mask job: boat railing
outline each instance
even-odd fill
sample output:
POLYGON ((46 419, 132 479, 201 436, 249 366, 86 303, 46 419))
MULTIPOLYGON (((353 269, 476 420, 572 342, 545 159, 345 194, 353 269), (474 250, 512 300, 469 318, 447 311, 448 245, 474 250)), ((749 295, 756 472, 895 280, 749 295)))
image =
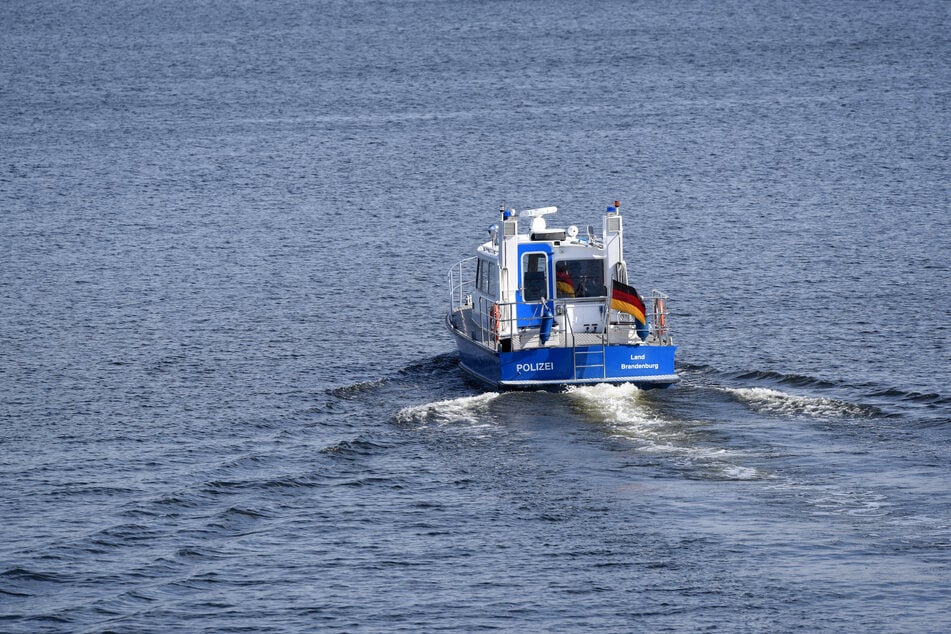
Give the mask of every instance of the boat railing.
POLYGON ((571 298, 526 302, 498 302, 477 292, 473 263, 475 256, 456 263, 449 271, 451 313, 460 313, 453 323, 471 339, 495 350, 514 350, 555 346, 572 347, 583 345, 601 345, 626 341, 639 341, 649 345, 671 345, 673 341, 669 320, 668 295, 653 289, 650 295, 641 297, 647 311, 647 338, 636 337, 638 326, 632 314, 606 309, 600 329, 595 332, 576 332, 572 326, 569 307, 587 303, 603 303, 607 309, 610 301, 608 297, 578 299, 571 298), (545 337, 545 318, 551 318, 550 330, 545 337))
POLYGON ((473 294, 476 287, 475 272, 475 267, 470 265, 477 259, 476 255, 457 262, 451 267, 449 273, 450 301, 450 310, 455 311, 466 308, 472 308, 473 294))
POLYGON ((669 304, 669 296, 658 290, 652 289, 650 298, 650 302, 646 304, 650 311, 649 316, 650 336, 655 338, 660 345, 673 345, 673 339, 671 334, 668 302, 669 304))
POLYGON ((610 309, 599 331, 576 331, 569 316, 569 304, 608 302, 607 298, 578 299, 559 299, 548 301, 498 303, 483 296, 458 304, 458 308, 469 314, 471 338, 493 349, 514 350, 547 347, 571 347, 636 341, 649 345, 671 345, 673 341, 671 333, 667 295, 655 290, 650 295, 642 298, 647 309, 648 328, 646 339, 638 335, 643 332, 632 315, 610 309), (545 338, 546 307, 551 323, 551 329, 545 338))

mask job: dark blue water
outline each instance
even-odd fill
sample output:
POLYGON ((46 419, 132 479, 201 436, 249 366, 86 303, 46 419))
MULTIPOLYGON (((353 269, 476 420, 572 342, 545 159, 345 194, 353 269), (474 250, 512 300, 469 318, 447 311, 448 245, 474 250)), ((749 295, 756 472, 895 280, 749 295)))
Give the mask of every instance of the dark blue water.
POLYGON ((569 2, 10 2, 0 9, 0 630, 13 632, 188 631, 948 631, 951 627, 951 272, 951 16, 944 2, 573 3, 569 2), (518 208, 557 204, 563 223, 592 224, 614 198, 622 201, 632 282, 669 292, 683 384, 663 392, 599 386, 562 393, 489 393, 465 380, 441 320, 448 301, 445 270, 482 240, 500 202, 518 208))

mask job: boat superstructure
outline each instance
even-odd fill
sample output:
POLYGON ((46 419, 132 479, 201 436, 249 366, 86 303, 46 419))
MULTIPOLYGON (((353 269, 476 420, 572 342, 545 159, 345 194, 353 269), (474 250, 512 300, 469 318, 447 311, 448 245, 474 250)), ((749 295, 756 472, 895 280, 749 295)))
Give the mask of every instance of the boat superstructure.
POLYGON ((500 209, 499 223, 489 227, 489 240, 478 247, 476 254, 455 264, 449 273, 450 305, 446 323, 459 348, 461 367, 473 376, 498 388, 524 388, 596 383, 634 383, 641 387, 665 387, 679 380, 674 369, 675 346, 671 336, 666 295, 656 290, 642 298, 628 283, 628 269, 623 256, 623 222, 618 201, 604 212, 600 236, 589 226, 582 236, 577 227, 550 228, 546 218, 557 211, 556 206, 524 210, 500 209), (529 226, 527 232, 520 232, 520 220, 529 226))

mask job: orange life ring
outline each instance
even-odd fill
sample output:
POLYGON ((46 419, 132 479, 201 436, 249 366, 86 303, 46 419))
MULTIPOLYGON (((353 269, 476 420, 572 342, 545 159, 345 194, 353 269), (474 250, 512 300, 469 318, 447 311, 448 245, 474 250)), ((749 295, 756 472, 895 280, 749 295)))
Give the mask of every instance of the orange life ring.
POLYGON ((500 312, 498 304, 493 304, 491 311, 491 330, 494 334, 495 341, 498 343, 500 339, 500 312))
POLYGON ((662 335, 666 335, 666 313, 664 301, 661 297, 655 300, 655 319, 658 326, 658 334, 662 335))

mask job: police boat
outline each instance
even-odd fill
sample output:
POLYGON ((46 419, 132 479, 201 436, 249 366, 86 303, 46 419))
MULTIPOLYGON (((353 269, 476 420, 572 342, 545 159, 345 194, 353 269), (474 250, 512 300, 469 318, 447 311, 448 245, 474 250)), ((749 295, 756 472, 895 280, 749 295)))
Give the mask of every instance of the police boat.
POLYGON ((603 215, 601 236, 589 226, 583 237, 576 226, 549 228, 546 218, 557 211, 556 206, 524 210, 500 209, 500 221, 489 228, 489 240, 477 247, 477 254, 453 265, 449 271, 450 305, 445 323, 457 343, 462 370, 497 389, 542 389, 598 383, 632 383, 642 388, 666 387, 680 380, 674 369, 675 346, 671 335, 666 295, 656 290, 644 298, 629 283, 627 266, 623 256, 623 220, 617 200, 603 215), (519 233, 520 220, 529 226, 528 233, 519 233))

